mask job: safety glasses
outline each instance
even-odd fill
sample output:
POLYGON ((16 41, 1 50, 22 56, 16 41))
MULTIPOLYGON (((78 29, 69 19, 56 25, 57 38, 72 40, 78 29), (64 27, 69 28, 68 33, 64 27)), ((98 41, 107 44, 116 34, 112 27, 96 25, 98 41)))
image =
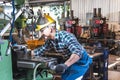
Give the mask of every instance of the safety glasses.
POLYGON ((41 29, 41 30, 39 31, 43 33, 46 28, 48 28, 48 25, 47 27, 41 29))

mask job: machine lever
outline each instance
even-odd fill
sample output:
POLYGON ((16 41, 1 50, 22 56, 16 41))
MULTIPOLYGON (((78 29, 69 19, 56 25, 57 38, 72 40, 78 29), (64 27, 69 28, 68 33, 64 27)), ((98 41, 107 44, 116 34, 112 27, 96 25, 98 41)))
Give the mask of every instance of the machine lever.
POLYGON ((48 72, 46 71, 44 71, 46 75, 47 78, 48 76, 48 72))
POLYGON ((44 70, 40 72, 40 75, 42 79, 43 77, 42 73, 45 73, 46 77, 48 77, 48 73, 46 69, 44 72, 44 70))
POLYGON ((9 41, 6 51, 6 56, 8 56, 9 55, 11 50, 10 43, 9 41))

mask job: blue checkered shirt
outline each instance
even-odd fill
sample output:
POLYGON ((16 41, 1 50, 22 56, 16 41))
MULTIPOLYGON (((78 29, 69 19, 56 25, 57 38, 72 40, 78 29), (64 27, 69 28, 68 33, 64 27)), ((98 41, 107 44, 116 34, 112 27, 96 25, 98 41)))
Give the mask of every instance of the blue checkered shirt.
POLYGON ((75 36, 72 34, 68 32, 64 31, 60 31, 56 30, 55 39, 53 40, 50 39, 46 41, 44 45, 34 50, 34 51, 36 55, 40 55, 47 51, 48 51, 52 48, 54 48, 56 52, 69 55, 73 53, 79 55, 79 57, 82 57, 83 53, 87 52, 85 50, 77 40, 75 36))

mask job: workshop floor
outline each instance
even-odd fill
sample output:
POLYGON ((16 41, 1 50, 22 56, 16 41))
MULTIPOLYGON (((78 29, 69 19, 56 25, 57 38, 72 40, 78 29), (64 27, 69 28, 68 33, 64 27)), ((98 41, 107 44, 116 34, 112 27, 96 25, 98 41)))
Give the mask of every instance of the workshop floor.
MULTIPOLYGON (((115 68, 116 66, 112 66, 114 67, 110 67, 108 73, 108 80, 120 80, 120 66, 117 66, 117 69, 115 68)), ((108 66, 110 66, 112 64, 116 63, 117 60, 115 59, 120 58, 120 56, 112 55, 110 53, 109 58, 109 65, 108 66)), ((116 64, 119 65, 120 65, 120 63, 116 64)))

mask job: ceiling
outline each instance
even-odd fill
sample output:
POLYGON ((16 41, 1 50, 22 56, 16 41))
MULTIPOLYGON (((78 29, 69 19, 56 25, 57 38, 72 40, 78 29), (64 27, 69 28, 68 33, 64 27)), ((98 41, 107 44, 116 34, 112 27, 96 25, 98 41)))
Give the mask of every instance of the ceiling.
POLYGON ((29 3, 42 3, 55 2, 60 2, 69 1, 71 0, 28 0, 29 3))
POLYGON ((50 3, 54 4, 55 3, 57 5, 62 3, 66 1, 71 1, 69 0, 28 0, 28 3, 33 6, 42 5, 44 5, 50 3))
MULTIPOLYGON (((25 0, 29 2, 27 2, 30 6, 34 6, 45 5, 60 5, 64 3, 62 2, 68 1, 66 2, 70 2, 70 0, 25 0)), ((9 3, 13 0, 0 0, 0 4, 9 3)))

